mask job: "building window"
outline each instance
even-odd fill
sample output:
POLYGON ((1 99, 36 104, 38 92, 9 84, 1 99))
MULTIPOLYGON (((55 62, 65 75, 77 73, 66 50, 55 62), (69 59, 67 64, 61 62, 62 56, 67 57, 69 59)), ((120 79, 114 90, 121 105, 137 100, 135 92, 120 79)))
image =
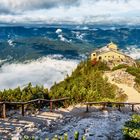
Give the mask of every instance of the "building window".
POLYGON ((99 60, 103 59, 101 58, 103 57, 99 56, 99 60))

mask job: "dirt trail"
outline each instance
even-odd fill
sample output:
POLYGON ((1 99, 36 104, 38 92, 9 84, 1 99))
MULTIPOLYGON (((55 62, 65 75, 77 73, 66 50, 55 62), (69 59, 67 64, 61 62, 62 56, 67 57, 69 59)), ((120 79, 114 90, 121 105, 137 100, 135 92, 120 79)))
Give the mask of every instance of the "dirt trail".
POLYGON ((113 81, 112 73, 110 72, 108 72, 104 74, 106 75, 104 76, 108 77, 109 82, 113 84, 114 84, 120 88, 122 88, 125 93, 126 95, 127 93, 128 98, 128 102, 138 102, 139 104, 140 100, 140 94, 133 86, 129 86, 125 84, 119 84, 113 81))

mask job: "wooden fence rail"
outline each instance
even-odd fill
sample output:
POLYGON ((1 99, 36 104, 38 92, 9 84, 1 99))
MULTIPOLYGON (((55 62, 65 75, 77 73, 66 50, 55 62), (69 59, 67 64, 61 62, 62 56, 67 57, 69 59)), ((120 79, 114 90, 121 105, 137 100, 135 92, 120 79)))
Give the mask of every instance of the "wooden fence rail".
POLYGON ((25 105, 30 104, 36 103, 40 104, 46 102, 48 102, 50 107, 50 112, 54 111, 53 110, 53 103, 58 102, 62 102, 71 98, 67 97, 66 98, 56 99, 49 100, 45 99, 37 99, 26 102, 11 102, 3 101, 5 102, 0 102, 0 104, 2 107, 2 117, 5 118, 6 118, 6 106, 9 105, 20 105, 21 107, 21 113, 23 117, 25 114, 25 105))
POLYGON ((105 107, 109 106, 113 106, 114 105, 118 106, 118 110, 121 111, 121 106, 130 105, 131 107, 131 109, 134 113, 134 106, 136 105, 140 105, 140 103, 131 103, 117 102, 87 102, 83 104, 87 105, 86 106, 86 112, 89 112, 89 106, 94 105, 101 105, 103 110, 104 108, 105 110, 105 107))
MULTIPOLYGON (((49 100, 45 99, 37 99, 26 102, 9 102, 3 101, 5 102, 0 102, 0 104, 2 107, 2 117, 5 118, 6 118, 6 106, 9 105, 17 105, 21 106, 21 113, 23 117, 25 114, 25 105, 36 103, 39 104, 45 103, 49 103, 49 108, 51 113, 53 110, 53 103, 58 102, 62 102, 66 100, 68 100, 71 98, 67 97, 66 98, 56 99, 49 100)), ((121 106, 129 105, 131 106, 131 110, 134 111, 135 104, 136 105, 140 105, 140 103, 132 103, 116 102, 88 102, 84 103, 86 106, 86 112, 89 112, 89 106, 94 105, 101 105, 103 110, 104 109, 106 108, 104 107, 116 105, 117 106, 119 111, 121 111, 121 106)))

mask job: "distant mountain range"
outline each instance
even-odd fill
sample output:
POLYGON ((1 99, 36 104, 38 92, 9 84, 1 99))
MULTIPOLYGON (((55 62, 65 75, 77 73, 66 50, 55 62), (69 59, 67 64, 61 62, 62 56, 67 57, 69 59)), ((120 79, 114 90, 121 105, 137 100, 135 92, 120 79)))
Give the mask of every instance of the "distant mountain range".
POLYGON ((24 61, 28 60, 37 59, 43 56, 58 54, 63 56, 64 57, 72 59, 80 59, 89 54, 92 50, 102 46, 105 45, 111 41, 117 43, 120 48, 121 49, 127 53, 133 53, 132 50, 137 51, 133 49, 139 49, 140 45, 140 28, 138 27, 118 27, 120 26, 114 27, 108 27, 100 26, 102 27, 87 25, 88 26, 68 25, 51 25, 53 26, 48 25, 44 27, 24 27, 14 26, 4 27, 0 27, 0 60, 6 60, 1 62, 10 61, 24 61))

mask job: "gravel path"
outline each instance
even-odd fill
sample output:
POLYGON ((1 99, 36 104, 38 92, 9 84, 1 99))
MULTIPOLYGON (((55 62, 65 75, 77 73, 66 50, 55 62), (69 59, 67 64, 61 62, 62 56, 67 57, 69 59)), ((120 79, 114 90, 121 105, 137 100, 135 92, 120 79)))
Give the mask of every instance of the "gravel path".
POLYGON ((31 116, 27 115, 23 117, 19 115, 14 115, 14 116, 4 120, 0 119, 0 139, 8 140, 6 139, 11 138, 13 139, 11 140, 19 140, 19 138, 23 135, 35 136, 37 138, 41 138, 41 140, 45 140, 46 137, 52 138, 55 134, 62 135, 66 132, 69 134, 69 140, 73 140, 73 134, 76 130, 80 132, 80 138, 82 136, 81 135, 85 135, 87 139, 88 140, 109 140, 107 139, 116 140, 121 140, 122 138, 122 132, 121 130, 123 126, 124 122, 128 120, 132 114, 132 112, 128 112, 124 111, 120 112, 114 109, 108 108, 108 110, 101 111, 100 112, 99 107, 92 107, 91 106, 89 114, 85 112, 86 107, 78 105, 74 107, 70 107, 66 109, 62 109, 57 110, 53 113, 43 111, 38 113, 31 116))
MULTIPOLYGON (((123 90, 124 92, 128 97, 127 103, 128 102, 135 102, 139 103, 140 101, 140 93, 135 89, 133 83, 132 86, 128 86, 127 84, 121 84, 117 83, 113 80, 114 78, 113 74, 114 76, 114 72, 109 72, 104 74, 106 75, 104 76, 108 77, 109 82, 116 85, 117 86, 123 90)), ((117 75, 118 77, 122 75, 117 75)))

